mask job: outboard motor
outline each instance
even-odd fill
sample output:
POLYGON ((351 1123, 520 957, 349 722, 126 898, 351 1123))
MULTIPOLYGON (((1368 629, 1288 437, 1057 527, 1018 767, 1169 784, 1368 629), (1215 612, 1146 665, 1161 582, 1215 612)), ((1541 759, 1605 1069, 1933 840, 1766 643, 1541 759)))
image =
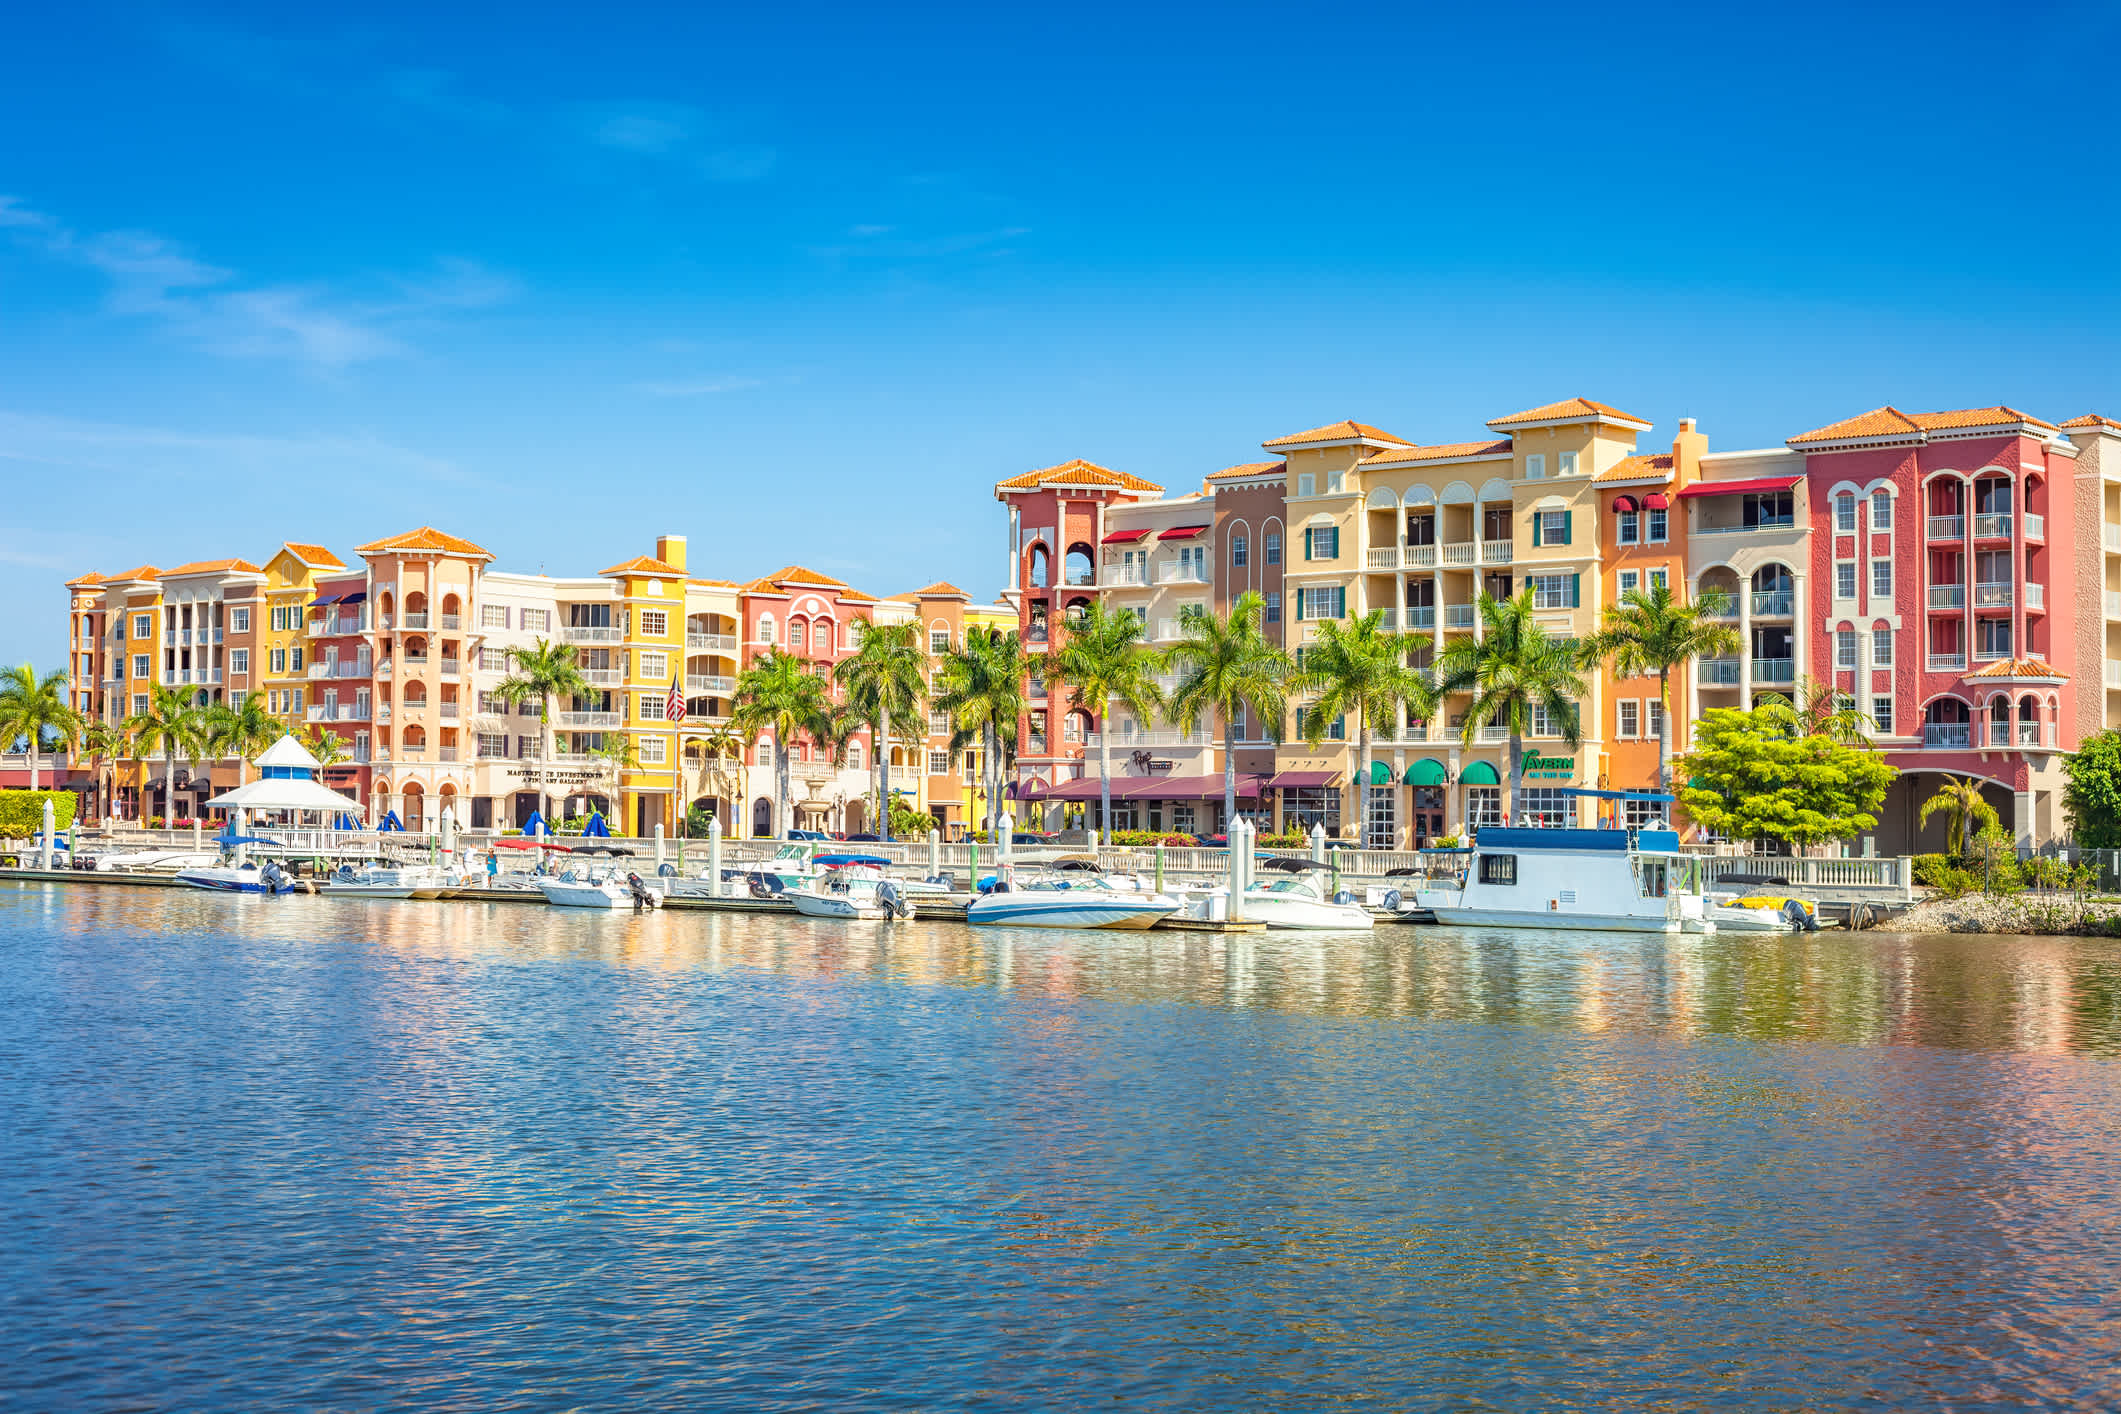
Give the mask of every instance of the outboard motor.
POLYGON ((269 894, 279 894, 287 892, 292 888, 292 884, 277 861, 268 860, 261 867, 259 873, 260 882, 264 885, 264 891, 269 894))
POLYGON ((1793 932, 1810 933, 1819 931, 1817 920, 1810 911, 1806 910, 1801 902, 1795 899, 1787 899, 1782 910, 1783 916, 1789 922, 1793 932))
POLYGON ((894 883, 886 879, 877 886, 877 897, 889 914, 903 920, 912 917, 912 909, 894 883))
POLYGON ((751 896, 758 899, 770 899, 785 892, 785 886, 777 875, 760 872, 754 872, 747 877, 751 896))
POLYGON ((1388 912, 1397 913, 1402 909, 1403 898, 1400 890, 1396 888, 1387 890, 1383 896, 1383 905, 1388 912))
POLYGON ((948 892, 956 892, 956 887, 953 874, 948 871, 944 871, 930 877, 926 882, 936 885, 948 892))
POLYGON ((1350 891, 1343 889, 1333 895, 1331 901, 1336 904, 1345 905, 1351 905, 1358 902, 1356 896, 1350 891))
POLYGON ((658 876, 668 878, 678 876, 678 871, 675 865, 666 861, 658 866, 657 870, 658 876))
POLYGON ((654 897, 638 874, 630 871, 627 875, 627 880, 634 907, 634 912, 638 913, 655 905, 654 897))

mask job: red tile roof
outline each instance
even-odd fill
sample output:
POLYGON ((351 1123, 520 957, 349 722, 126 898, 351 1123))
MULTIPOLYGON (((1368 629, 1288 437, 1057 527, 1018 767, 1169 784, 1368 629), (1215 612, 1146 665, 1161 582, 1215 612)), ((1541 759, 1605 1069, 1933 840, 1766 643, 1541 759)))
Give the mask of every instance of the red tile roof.
POLYGON ((1594 484, 1652 479, 1668 480, 1674 471, 1674 456, 1670 453, 1630 456, 1594 478, 1594 484))
POLYGON ((108 577, 96 572, 89 572, 66 582, 66 587, 93 587, 107 582, 108 577))
POLYGON ((1378 452, 1362 459, 1359 466, 1372 467, 1491 456, 1510 453, 1512 442, 1506 438, 1402 448, 1378 452))
POLYGON ((675 566, 651 556, 641 555, 599 571, 601 576, 623 576, 627 575, 684 578, 686 572, 675 566))
POLYGON ((1162 488, 1141 478, 1094 464, 1078 458, 1052 467, 1037 470, 999 482, 996 490, 1034 489, 1047 485, 1112 487, 1135 491, 1160 492, 1162 488))
POLYGON ((143 565, 134 569, 109 576, 109 582, 144 580, 158 580, 163 572, 150 565, 143 565))
POLYGON ((1338 422, 1269 440, 1261 445, 1266 448, 1322 443, 1364 440, 1380 441, 1405 445, 1408 441, 1370 425, 1351 420, 1338 422))
POLYGON ((164 577, 174 577, 195 574, 235 572, 262 573, 262 568, 242 559, 224 559, 211 561, 192 562, 164 572, 164 577))
POLYGON ((1910 414, 1888 405, 1787 439, 1788 446, 1877 438, 1916 436, 1922 432, 2020 424, 2052 429, 2054 425, 2005 406, 1910 414))
POLYGON ((445 533, 427 525, 414 530, 356 547, 356 554, 435 551, 443 553, 492 559, 490 552, 468 540, 445 533))
POLYGON ((345 568, 344 562, 323 546, 299 542, 283 542, 283 548, 308 565, 315 567, 345 568))
POLYGON ((1255 462, 1236 465, 1211 474, 1204 479, 1208 482, 1240 479, 1276 473, 1286 473, 1286 461, 1255 462))
POLYGON ((1648 424, 1648 420, 1631 415, 1609 405, 1587 398, 1577 397, 1545 405, 1491 420, 1486 424, 1493 428, 1569 420, 1591 417, 1607 417, 1627 422, 1648 424))
POLYGON ((1988 664, 1968 674, 1971 678, 2021 680, 2044 680, 2067 681, 2070 677, 2038 658, 2029 658, 2002 660, 1988 664))
POLYGON ((897 597, 904 599, 935 598, 961 598, 969 600, 969 594, 956 586, 947 582, 939 581, 930 585, 897 597))
POLYGON ((2101 427, 2121 431, 2121 422, 2096 414, 2087 414, 2060 424, 2063 429, 2101 427))

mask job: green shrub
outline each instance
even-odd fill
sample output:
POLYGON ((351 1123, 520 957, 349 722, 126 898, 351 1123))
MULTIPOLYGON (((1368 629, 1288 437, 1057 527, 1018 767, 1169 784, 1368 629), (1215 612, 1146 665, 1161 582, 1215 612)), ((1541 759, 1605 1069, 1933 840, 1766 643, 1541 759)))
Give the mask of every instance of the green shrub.
POLYGON ((0 838, 27 839, 42 828, 43 804, 47 799, 53 803, 55 827, 61 831, 70 828, 74 820, 79 799, 72 791, 9 789, 0 791, 0 838))
POLYGON ((1951 862, 1944 854, 1923 854, 1912 857, 1912 876, 1915 883, 1924 886, 1936 886, 1939 876, 1950 867, 1951 862))
POLYGON ((1971 872, 1962 868, 1946 867, 1936 872, 1931 882, 1931 886, 1939 896, 1948 899, 1958 899, 1976 891, 1980 886, 1980 880, 1971 872))
POLYGON ((2072 871, 2063 859, 2053 856, 2036 856, 2022 862, 2019 868, 2026 887, 2050 891, 2065 889, 2070 886, 2072 871))

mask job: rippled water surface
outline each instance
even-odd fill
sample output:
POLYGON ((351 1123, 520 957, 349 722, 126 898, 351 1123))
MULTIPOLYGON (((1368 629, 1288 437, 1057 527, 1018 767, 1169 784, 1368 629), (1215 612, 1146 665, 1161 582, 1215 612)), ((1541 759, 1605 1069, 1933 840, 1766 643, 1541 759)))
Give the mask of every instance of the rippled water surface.
POLYGON ((1013 933, 747 917, 565 913, 536 906, 241 898, 114 888, 0 885, 0 1405, 25 1408, 1051 1408, 2112 1408, 2121 1404, 2121 951, 2109 941, 1871 935, 1678 939, 1380 928, 1374 936, 1013 933))

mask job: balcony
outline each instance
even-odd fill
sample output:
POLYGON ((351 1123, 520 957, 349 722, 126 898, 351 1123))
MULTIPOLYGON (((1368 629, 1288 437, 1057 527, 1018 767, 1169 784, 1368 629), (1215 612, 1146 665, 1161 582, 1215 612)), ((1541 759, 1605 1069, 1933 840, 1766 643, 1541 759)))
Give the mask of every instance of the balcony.
POLYGON ((401 618, 401 628, 405 630, 424 630, 430 627, 431 615, 426 612, 405 612, 401 618))
POLYGON ((454 720, 460 717, 460 703, 453 701, 443 701, 439 707, 440 717, 445 720, 454 720))
POLYGON ((1498 742, 1507 741, 1509 734, 1507 725, 1484 725, 1479 729, 1478 738, 1481 742, 1498 742))
POLYGON ((584 681, 595 686, 615 687, 623 685, 623 675, 618 669, 604 668, 580 668, 579 672, 584 681))
POLYGON ((1967 665, 1966 655, 1962 653, 1945 653, 1931 652, 1927 659, 1927 672, 1963 672, 1967 665))
POLYGON ((2024 585, 2024 600, 2026 608, 2044 611, 2044 584, 2033 582, 2024 585))
POLYGON ((1933 542, 1942 541, 1959 541, 1964 539, 1965 519, 1963 515, 1932 515, 1927 518, 1927 539, 1933 542))
POLYGON ((1479 546, 1476 541, 1446 543, 1441 548, 1441 559, 1443 564, 1449 566, 1473 566, 1479 561, 1479 546))
POLYGON ((789 763, 790 772, 793 779, 808 782, 827 782, 833 780, 840 769, 830 761, 796 760, 789 763))
POLYGON ((1070 571, 1063 580, 1063 587, 1072 588, 1095 587, 1095 576, 1078 571, 1070 571))
POLYGON ((1789 684, 1795 682, 1795 660, 1791 658, 1773 658, 1755 657, 1752 661, 1752 679, 1757 684, 1789 684))
POLYGON ((408 670, 415 670, 424 669, 430 660, 428 654, 408 652, 402 655, 402 659, 408 666, 408 670))
MULTIPOLYGON (((1736 622, 1741 617, 1738 593, 1727 588, 1723 590, 1724 600, 1721 607, 1706 615, 1713 621, 1726 622, 1736 622)), ((1702 586, 1704 591, 1714 586, 1702 586)))
POLYGON ((1694 535, 1718 535, 1793 530, 1795 517, 1783 518, 1764 519, 1753 524, 1723 525, 1698 525, 1689 532, 1694 535))
POLYGON ((1490 565, 1511 563, 1514 555, 1514 542, 1507 539, 1484 540, 1481 544, 1481 562, 1490 565))
POLYGON ((1704 686, 1737 686, 1741 681, 1742 674, 1740 660, 1735 657, 1702 658, 1699 663, 1700 683, 1704 686))
POLYGON ((1750 613, 1756 617, 1789 617, 1793 615, 1794 599, 1793 590, 1754 592, 1750 594, 1750 613))
POLYGON ((1445 630, 1470 630, 1474 627, 1476 619, 1476 606, 1469 604, 1444 605, 1443 622, 1445 630))
POLYGON ((1409 545, 1404 547, 1403 564, 1410 568, 1433 568, 1438 562, 1438 545, 1430 544, 1409 545))
POLYGON ((1380 548, 1373 548, 1367 551, 1366 564, 1369 569, 1378 570, 1396 570, 1400 566, 1401 552, 1398 546, 1380 548))
POLYGON ((461 659, 443 656, 440 660, 440 671, 445 681, 459 677, 461 672, 461 659))
POLYGON ((618 728, 621 724, 621 713, 606 711, 562 711, 555 714, 554 725, 563 729, 595 729, 618 728))
POLYGON ((307 677, 312 680, 321 679, 326 679, 332 676, 332 664, 320 662, 312 662, 307 668, 307 677))
POLYGON ((686 636, 686 648, 691 651, 704 651, 734 656, 737 650, 737 641, 734 635, 688 632, 686 636))
POLYGON ((614 626, 566 625, 559 629, 560 641, 573 644, 618 643, 623 641, 622 630, 614 626))
POLYGON ((2107 590, 2104 595, 2105 609, 2105 614, 2107 618, 2121 619, 2121 591, 2107 590))
POLYGON ((390 704, 384 703, 375 708, 375 721, 382 724, 389 724, 393 719, 393 710, 390 704))
POLYGON ((1156 578, 1158 584, 1207 584, 1208 580, 1205 569, 1191 563, 1176 563, 1159 566, 1156 578))
POLYGON ((1969 749, 1972 744, 1972 724, 1967 722, 1955 723, 1942 723, 1930 722, 1924 724, 1923 738, 1925 747, 1948 749, 1969 749))
POLYGON ((1976 608, 2010 608, 2013 603, 2013 585, 2006 583, 1977 583, 1974 587, 1974 604, 1976 608))
POLYGON ((1990 539, 2010 539, 2012 534, 2012 513, 1975 514, 1973 532, 1975 540, 1990 539))
POLYGON ((685 688, 688 693, 719 695, 727 695, 733 691, 734 679, 727 676, 695 674, 687 674, 685 678, 685 688))
POLYGON ((2016 744, 2022 748, 2036 748, 2042 746, 2042 728, 2039 722, 2021 722, 2017 724, 2016 744))
POLYGON ((1049 642, 1050 635, 1047 623, 1042 621, 1035 621, 1027 627, 1023 638, 1026 643, 1043 644, 1049 642))
POLYGON ((1932 610, 1962 610, 1965 606, 1966 585, 1960 584, 1940 585, 1931 585, 1928 590, 1928 607, 1932 610))
POLYGON ((1111 588, 1140 587, 1147 583, 1143 565, 1137 564, 1107 564, 1102 568, 1099 582, 1101 587, 1111 588))
POLYGON ((422 760, 427 756, 428 748, 424 742, 419 744, 403 744, 398 749, 399 755, 403 758, 422 760))
POLYGON ((457 614, 445 613, 441 617, 440 627, 446 631, 456 631, 461 629, 461 616, 457 614))
POLYGON ((2030 513, 2026 513, 2023 518, 2025 539, 2029 541, 2044 541, 2044 516, 2030 513))
MULTIPOLYGON (((1109 743, 1114 751, 1159 747, 1202 746, 1211 744, 1209 734, 1200 732, 1188 733, 1173 729, 1162 729, 1115 734, 1109 743)), ((1102 743, 1102 733, 1093 732, 1086 735, 1083 745, 1090 750, 1099 749, 1102 743)))
POLYGON ((1380 616, 1379 626, 1383 631, 1394 632, 1398 631, 1398 612, 1395 608, 1385 607, 1377 610, 1380 616))
POLYGON ((442 746, 437 749, 437 760, 442 763, 455 763, 458 759, 459 748, 452 746, 442 746))
POLYGON ((1433 630, 1436 620, 1435 607, 1431 605, 1408 606, 1406 612, 1408 629, 1413 630, 1433 630))
POLYGON ((2103 541, 2105 550, 2109 552, 2121 553, 2121 525, 2106 522, 2103 526, 2103 541))

